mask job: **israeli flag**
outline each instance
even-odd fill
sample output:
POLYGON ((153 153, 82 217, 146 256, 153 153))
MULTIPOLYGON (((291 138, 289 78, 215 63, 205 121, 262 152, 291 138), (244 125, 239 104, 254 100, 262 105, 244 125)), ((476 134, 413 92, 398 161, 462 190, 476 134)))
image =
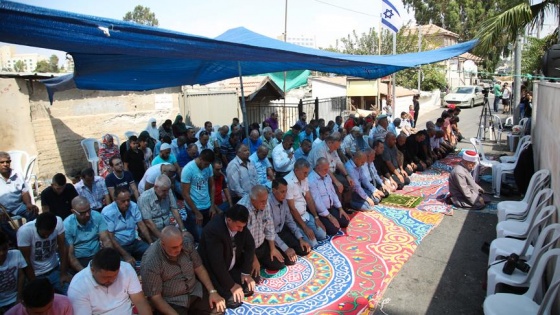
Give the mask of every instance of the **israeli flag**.
POLYGON ((402 26, 401 14, 400 16, 399 10, 404 7, 401 0, 382 0, 382 21, 383 25, 396 34, 402 26))

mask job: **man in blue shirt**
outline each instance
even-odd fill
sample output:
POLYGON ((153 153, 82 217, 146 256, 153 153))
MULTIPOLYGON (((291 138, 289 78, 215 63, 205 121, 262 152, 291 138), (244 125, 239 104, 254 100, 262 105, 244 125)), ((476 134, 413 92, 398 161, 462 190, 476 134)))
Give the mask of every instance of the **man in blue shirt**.
POLYGON ((186 228, 194 237, 196 242, 199 242, 202 233, 202 229, 210 220, 214 215, 219 214, 219 210, 214 205, 214 192, 213 170, 211 165, 215 159, 215 155, 212 150, 206 149, 201 152, 199 157, 187 164, 182 170, 181 177, 182 195, 184 199, 187 212, 187 218, 185 224, 186 228))
POLYGON ((301 158, 307 159, 312 148, 312 142, 308 139, 304 139, 301 143, 300 148, 294 151, 294 157, 296 161, 301 158))
POLYGON ((261 185, 266 186, 270 191, 271 187, 271 181, 270 179, 274 178, 274 173, 272 169, 272 165, 267 157, 269 152, 268 146, 262 145, 249 157, 249 159, 255 167, 257 172, 257 183, 261 185))
POLYGON ((105 221, 115 249, 120 253, 123 259, 134 266, 137 260, 141 260, 143 254, 152 242, 148 229, 144 223, 139 209, 136 203, 132 202, 130 199, 131 196, 129 190, 125 188, 118 188, 115 193, 115 201, 102 209, 102 214, 105 221), (140 234, 148 243, 136 238, 136 228, 138 228, 140 234))
POLYGON ((93 257, 100 249, 100 241, 104 248, 109 247, 113 247, 109 233, 107 230, 107 224, 100 213, 92 210, 89 203, 85 197, 77 196, 72 200, 72 204, 71 214, 64 220, 65 238, 68 248, 69 264, 71 268, 78 272, 85 268, 93 258, 93 257))

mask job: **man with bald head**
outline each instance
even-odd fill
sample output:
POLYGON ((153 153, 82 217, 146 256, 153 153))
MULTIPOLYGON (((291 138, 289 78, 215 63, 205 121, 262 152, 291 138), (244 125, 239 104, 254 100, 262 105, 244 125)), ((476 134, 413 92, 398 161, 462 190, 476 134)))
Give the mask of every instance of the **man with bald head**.
POLYGON ((346 228, 349 223, 349 217, 344 210, 335 190, 330 177, 328 174, 329 170, 329 163, 327 159, 322 157, 317 160, 314 170, 308 175, 309 189, 314 201, 316 210, 320 220, 325 227, 326 233, 331 236, 337 234, 340 228, 346 228))
POLYGON ((269 149, 266 145, 261 145, 256 152, 252 153, 249 159, 255 167, 257 172, 257 183, 265 186, 270 189, 271 187, 271 181, 274 177, 273 167, 268 158, 269 149))
POLYGON ((396 182, 398 186, 398 190, 400 190, 406 185, 410 184, 410 180, 406 172, 403 168, 399 166, 398 157, 398 150, 396 144, 396 135, 390 132, 388 132, 385 140, 383 152, 381 157, 384 162, 383 166, 383 170, 380 170, 385 177, 390 177, 396 182))
POLYGON ((257 171, 254 164, 249 160, 250 152, 248 146, 244 144, 238 145, 236 157, 228 164, 226 171, 228 183, 233 202, 235 203, 245 196, 249 194, 251 188, 258 184, 258 178, 257 171))
POLYGON ((144 192, 140 197, 138 201, 138 205, 144 222, 151 235, 156 239, 161 237, 160 231, 166 226, 171 225, 171 216, 173 216, 180 229, 187 234, 187 230, 183 224, 182 219, 178 211, 177 203, 174 195, 171 189, 172 187, 172 182, 166 174, 161 174, 156 179, 154 187, 144 192))
POLYGON ((153 243, 143 256, 141 268, 142 284, 143 290, 154 308, 161 314, 222 314, 225 310, 225 301, 218 293, 213 284, 191 239, 183 236, 182 232, 174 226, 167 226, 162 230, 160 239, 153 243))
POLYGON ((362 167, 366 162, 366 156, 364 152, 358 150, 351 160, 348 160, 345 166, 348 172, 355 183, 352 194, 351 205, 354 209, 363 210, 373 210, 375 205, 378 204, 381 199, 384 195, 382 191, 377 189, 368 180, 362 167))
POLYGON ((248 209, 249 213, 249 217, 247 225, 247 229, 250 231, 255 243, 255 253, 253 261, 251 274, 258 281, 261 265, 268 270, 279 270, 285 267, 286 264, 294 264, 289 261, 285 261, 281 253, 275 244, 276 233, 271 213, 270 207, 268 203, 268 191, 266 187, 261 185, 256 185, 251 189, 250 194, 242 198, 238 203, 248 209))
POLYGON ((257 129, 253 129, 250 133, 248 138, 243 139, 243 144, 248 146, 250 153, 251 154, 255 153, 257 150, 263 143, 258 130, 257 129))
POLYGON ((96 211, 91 211, 90 204, 86 198, 82 196, 77 196, 72 200, 71 207, 71 213, 63 222, 65 230, 65 238, 68 248, 69 266, 77 272, 85 268, 93 258, 93 257, 100 249, 100 242, 104 248, 113 247, 109 233, 107 230, 107 225, 101 214, 96 211))

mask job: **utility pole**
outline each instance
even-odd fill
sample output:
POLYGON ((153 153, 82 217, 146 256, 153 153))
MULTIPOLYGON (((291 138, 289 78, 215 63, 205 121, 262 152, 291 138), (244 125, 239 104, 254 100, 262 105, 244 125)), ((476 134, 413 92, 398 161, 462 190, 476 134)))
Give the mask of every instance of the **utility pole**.
POLYGON ((513 114, 514 120, 514 124, 517 124, 519 121, 519 108, 521 88, 521 66, 522 44, 522 36, 518 35, 516 39, 515 47, 514 62, 514 88, 515 90, 513 91, 514 95, 513 104, 512 102, 511 107, 513 114))
MULTIPOLYGON (((287 122, 286 111, 286 87, 287 73, 288 72, 284 71, 283 90, 284 94, 283 99, 283 127, 285 133, 286 131, 287 122)), ((284 42, 287 42, 287 20, 288 0, 285 0, 285 7, 284 28, 284 42)), ((299 117, 299 112, 298 114, 298 119, 299 117)))
MULTIPOLYGON (((418 25, 418 52, 421 52, 421 44, 422 38, 421 27, 422 26, 418 25)), ((417 90, 418 88, 418 94, 420 94, 421 88, 421 68, 422 67, 418 66, 418 85, 417 90)))

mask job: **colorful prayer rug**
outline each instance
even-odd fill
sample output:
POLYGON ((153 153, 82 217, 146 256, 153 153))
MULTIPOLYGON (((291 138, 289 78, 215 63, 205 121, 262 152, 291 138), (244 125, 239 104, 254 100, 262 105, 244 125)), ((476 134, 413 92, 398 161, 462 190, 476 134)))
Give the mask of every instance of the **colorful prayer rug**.
POLYGON ((409 208, 414 208, 420 204, 423 200, 423 197, 415 196, 409 196, 398 194, 391 194, 386 198, 382 199, 381 204, 389 206, 395 206, 409 208))
POLYGON ((357 213, 353 217, 345 234, 340 234, 324 242, 307 257, 299 257, 297 263, 275 273, 261 271, 262 283, 258 285, 255 293, 252 297, 246 298, 242 306, 234 310, 228 310, 227 314, 364 314, 372 314, 390 282, 411 256, 422 239, 442 221, 444 215, 414 210, 406 211, 378 204, 375 211, 357 213))

